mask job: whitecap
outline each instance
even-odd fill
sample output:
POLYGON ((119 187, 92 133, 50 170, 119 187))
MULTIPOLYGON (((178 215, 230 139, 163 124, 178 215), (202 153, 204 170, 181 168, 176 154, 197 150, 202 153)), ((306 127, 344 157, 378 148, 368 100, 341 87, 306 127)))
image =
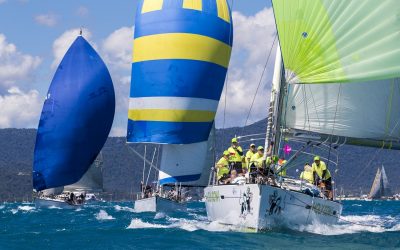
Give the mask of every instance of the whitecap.
POLYGON ((47 208, 50 209, 55 209, 62 210, 62 208, 54 205, 51 206, 47 208))
POLYGON ((134 212, 136 211, 132 208, 123 206, 115 205, 114 208, 116 211, 123 211, 130 212, 134 212))
MULTIPOLYGON (((396 231, 400 230, 400 225, 398 224, 393 225, 393 221, 394 223, 396 218, 389 216, 382 217, 377 215, 351 215, 347 216, 342 216, 338 224, 330 225, 324 224, 314 223, 310 225, 300 227, 299 230, 322 235, 336 235, 351 234, 363 232, 382 233, 388 231, 396 231)), ((296 230, 298 228, 292 228, 296 230)))
POLYGON ((148 223, 149 222, 144 222, 140 219, 132 219, 130 225, 126 228, 129 229, 135 229, 152 228, 169 228, 170 226, 158 224, 148 223))
POLYGON ((0 207, 0 211, 1 210, 5 208, 5 205, 1 205, 0 207))
POLYGON ((155 214, 154 219, 161 219, 166 217, 166 214, 162 212, 159 212, 155 214))
POLYGON ((99 213, 97 213, 95 217, 96 217, 97 220, 114 220, 115 218, 110 215, 104 210, 100 210, 99 213))
POLYGON ((12 209, 10 210, 12 214, 14 214, 18 213, 18 209, 12 209))

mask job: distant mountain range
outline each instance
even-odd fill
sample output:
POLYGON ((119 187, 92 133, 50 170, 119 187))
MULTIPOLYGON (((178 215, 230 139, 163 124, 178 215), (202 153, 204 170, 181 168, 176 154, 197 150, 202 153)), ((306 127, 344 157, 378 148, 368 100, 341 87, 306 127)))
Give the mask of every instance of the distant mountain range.
MULTIPOLYGON (((32 182, 31 178, 33 155, 36 133, 36 129, 0 129, 0 201, 30 200, 32 192, 32 182)), ((339 166, 336 177, 337 188, 343 188, 346 193, 360 194, 360 192, 367 193, 371 187, 377 168, 383 164, 386 170, 392 190, 400 192, 400 151, 383 150, 351 146, 344 146, 339 149, 339 166)), ((128 199, 133 199, 134 193, 138 191, 143 174, 143 161, 128 148, 131 147, 140 153, 144 153, 144 145, 127 145, 125 137, 110 137, 103 150, 104 169, 103 173, 105 197, 115 200, 128 199)), ((266 128, 266 119, 243 128, 218 129, 216 133, 216 147, 218 155, 229 146, 231 138, 237 135, 246 135, 264 133, 266 128)), ((150 159, 154 149, 154 145, 147 145, 147 158, 150 159)), ((300 175, 295 169, 289 169, 288 174, 294 176, 300 175)), ((243 150, 247 149, 250 142, 242 144, 243 150)), ((293 149, 299 146, 289 142, 293 149)), ((262 145, 264 141, 260 140, 255 142, 262 145)), ((155 178, 155 173, 151 173, 151 179, 155 178)), ((313 161, 311 155, 309 161, 313 161)), ((331 169, 332 174, 336 171, 331 169)), ((255 136, 259 138, 264 136, 255 136)))

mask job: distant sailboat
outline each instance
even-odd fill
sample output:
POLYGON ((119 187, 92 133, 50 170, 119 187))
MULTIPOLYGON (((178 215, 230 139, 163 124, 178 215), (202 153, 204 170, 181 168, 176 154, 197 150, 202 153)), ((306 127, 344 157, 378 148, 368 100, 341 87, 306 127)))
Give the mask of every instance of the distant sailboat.
POLYGON ((392 194, 391 189, 390 190, 388 179, 385 172, 384 166, 380 167, 382 168, 378 168, 374 181, 369 194, 368 197, 370 199, 383 199, 388 198, 393 195, 392 194))
POLYGON ((173 210, 184 205, 180 187, 206 186, 214 160, 214 133, 210 133, 213 129, 215 116, 225 79, 230 58, 232 42, 232 24, 229 8, 226 0, 179 1, 173 0, 154 1, 150 0, 141 0, 138 4, 135 26, 135 32, 129 114, 127 138, 128 143, 149 143, 162 145, 162 149, 157 188, 151 192, 144 190, 135 204, 135 211, 158 211, 173 210))
POLYGON ((75 205, 83 202, 82 198, 79 203, 73 193, 60 193, 64 186, 78 182, 95 160, 106 141, 112 125, 115 111, 115 95, 111 77, 106 66, 98 54, 82 36, 78 36, 65 55, 57 69, 45 100, 38 129, 34 154, 33 179, 33 187, 37 194, 36 204, 66 204, 75 205))

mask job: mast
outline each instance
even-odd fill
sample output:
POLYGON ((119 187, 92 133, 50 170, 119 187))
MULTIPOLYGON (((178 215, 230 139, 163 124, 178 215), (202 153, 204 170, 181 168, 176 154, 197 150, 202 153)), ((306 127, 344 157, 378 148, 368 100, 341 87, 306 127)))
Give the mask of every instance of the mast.
POLYGON ((272 149, 271 154, 277 154, 279 150, 279 142, 281 134, 280 128, 281 122, 281 113, 283 101, 284 89, 284 69, 281 51, 280 45, 278 43, 277 49, 274 70, 274 74, 272 82, 271 97, 268 115, 268 121, 266 134, 265 147, 265 157, 272 141, 274 145, 272 149))

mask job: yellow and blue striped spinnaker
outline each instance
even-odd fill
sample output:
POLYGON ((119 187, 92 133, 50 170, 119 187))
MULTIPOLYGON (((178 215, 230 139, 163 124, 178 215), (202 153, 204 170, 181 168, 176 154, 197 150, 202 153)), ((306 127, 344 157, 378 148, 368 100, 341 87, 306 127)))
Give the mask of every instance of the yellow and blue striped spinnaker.
POLYGON ((132 78, 130 96, 128 128, 127 136, 128 142, 144 142, 170 144, 186 144, 207 141, 215 116, 226 76, 231 54, 233 34, 231 12, 227 0, 140 0, 138 5, 133 46, 132 78))

